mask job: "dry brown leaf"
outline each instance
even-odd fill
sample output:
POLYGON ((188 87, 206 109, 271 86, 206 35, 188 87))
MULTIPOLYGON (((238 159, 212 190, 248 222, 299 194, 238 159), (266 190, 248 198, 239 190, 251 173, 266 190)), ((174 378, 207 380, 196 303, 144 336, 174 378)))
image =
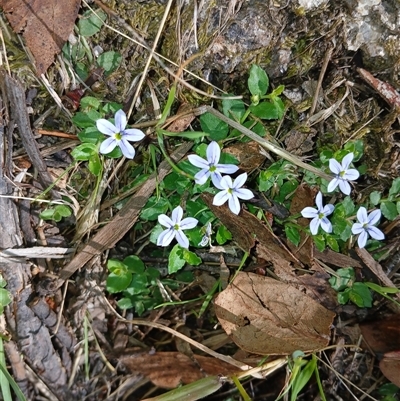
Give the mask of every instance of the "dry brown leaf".
POLYGON ((236 243, 244 250, 248 252, 255 246, 255 239, 257 242, 256 249, 259 256, 273 263, 276 261, 278 263, 282 262, 301 265, 297 258, 295 258, 282 241, 274 234, 270 228, 255 216, 245 210, 241 210, 240 214, 236 215, 232 213, 226 204, 218 207, 212 204, 213 199, 212 195, 203 193, 202 198, 210 209, 216 216, 231 232, 236 243))
POLYGON ((80 0, 0 0, 0 6, 3 10, 11 26, 16 33, 22 33, 26 41, 28 47, 34 56, 38 75, 45 73, 47 69, 52 63, 54 59, 54 55, 59 53, 68 37, 73 29, 74 23, 77 17, 80 5, 80 0))
POLYGON ((224 152, 235 156, 239 163, 242 170, 249 173, 260 167, 261 164, 265 161, 266 157, 260 151, 260 145, 256 142, 252 141, 245 143, 238 143, 224 148, 224 152))
POLYGON ((400 351, 394 351, 385 354, 383 359, 380 362, 379 366, 384 376, 394 384, 400 388, 400 374, 399 376, 400 368, 400 351))
MULTIPOLYGON (((314 199, 317 191, 314 189, 312 189, 307 185, 303 183, 297 188, 293 199, 291 204, 290 211, 292 215, 300 213, 305 207, 314 205, 314 199)), ((296 247, 295 245, 288 241, 288 245, 292 252, 304 263, 311 266, 313 259, 313 242, 312 237, 307 235, 304 231, 301 231, 300 236, 300 246, 296 247)), ((310 220, 299 216, 297 223, 304 228, 309 226, 310 220)))
POLYGON ((241 272, 227 288, 219 294, 215 301, 215 309, 217 317, 225 331, 239 347, 249 352, 263 355, 290 354, 296 350, 313 351, 320 349, 328 345, 330 338, 330 328, 335 314, 322 306, 292 286, 267 277, 241 272))
POLYGON ((232 375, 239 369, 222 361, 207 356, 194 355, 195 361, 180 352, 156 352, 152 354, 144 353, 121 355, 118 359, 131 371, 143 375, 159 387, 167 389, 175 388, 181 384, 189 384, 202 378, 206 375, 232 375))

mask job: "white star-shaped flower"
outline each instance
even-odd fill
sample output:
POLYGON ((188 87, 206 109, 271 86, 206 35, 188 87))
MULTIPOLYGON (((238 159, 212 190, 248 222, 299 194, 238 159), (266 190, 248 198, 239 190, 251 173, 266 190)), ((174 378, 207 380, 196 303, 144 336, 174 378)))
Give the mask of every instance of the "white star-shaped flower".
POLYGON ((197 155, 189 155, 188 158, 191 164, 202 169, 202 170, 197 173, 194 178, 196 183, 201 185, 205 183, 210 176, 213 183, 216 186, 215 182, 219 182, 222 177, 222 173, 226 174, 230 174, 234 173, 240 169, 236 166, 231 164, 219 164, 221 152, 220 148, 217 142, 213 141, 208 145, 206 152, 207 160, 203 159, 197 155))
POLYGON ((301 212, 302 216, 306 218, 312 218, 310 225, 310 230, 313 235, 316 235, 318 231, 320 225, 325 232, 330 233, 332 232, 332 225, 330 221, 325 217, 333 213, 334 205, 330 204, 323 206, 322 199, 322 193, 318 192, 315 202, 316 202, 317 209, 310 207, 304 208, 301 212))
POLYGON ((133 159, 135 155, 135 148, 128 142, 130 141, 134 142, 142 139, 146 136, 141 130, 135 129, 126 129, 127 121, 126 115, 123 110, 118 110, 115 115, 115 125, 104 119, 100 119, 96 121, 97 129, 102 133, 110 137, 104 140, 101 144, 100 149, 100 153, 107 154, 114 150, 115 146, 119 146, 123 154, 126 158, 133 159))
POLYGON ((254 197, 253 193, 247 189, 241 188, 247 180, 247 173, 240 174, 232 183, 232 178, 229 176, 225 176, 220 179, 219 182, 213 182, 216 187, 222 191, 216 194, 213 200, 213 205, 220 206, 228 200, 228 205, 230 209, 234 214, 238 215, 240 211, 240 205, 239 198, 246 200, 250 199, 254 197))
POLYGON ((374 210, 368 215, 365 207, 360 207, 357 212, 357 216, 358 222, 353 224, 352 229, 351 228, 353 234, 359 234, 358 241, 358 246, 361 248, 365 247, 369 235, 376 240, 382 240, 385 236, 381 230, 374 226, 379 220, 381 216, 381 210, 374 210))
POLYGON ((351 189, 350 184, 347 182, 350 181, 357 180, 360 176, 359 172, 355 169, 348 169, 354 157, 354 153, 348 153, 342 160, 341 165, 337 160, 333 159, 329 159, 329 167, 331 171, 335 174, 335 178, 332 179, 329 184, 327 188, 328 192, 333 192, 338 185, 340 189, 345 195, 350 195, 351 189))
POLYGON ((163 226, 168 228, 161 232, 157 240, 157 246, 168 246, 175 237, 182 248, 189 248, 189 241, 187 237, 182 230, 190 229, 195 227, 198 223, 197 219, 189 217, 182 220, 183 214, 183 210, 181 206, 177 206, 172 212, 171 218, 164 214, 158 215, 158 222, 163 226))

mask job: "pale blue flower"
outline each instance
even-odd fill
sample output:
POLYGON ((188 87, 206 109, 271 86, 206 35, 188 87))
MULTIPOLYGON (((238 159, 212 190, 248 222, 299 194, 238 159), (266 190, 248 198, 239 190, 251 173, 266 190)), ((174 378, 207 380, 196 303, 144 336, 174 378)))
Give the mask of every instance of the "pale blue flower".
POLYGON ((247 173, 240 174, 232 183, 232 178, 229 176, 225 176, 220 179, 219 182, 214 182, 214 185, 222 191, 216 194, 213 200, 213 205, 219 206, 223 204, 227 201, 229 208, 234 214, 238 215, 240 211, 240 207, 239 198, 241 199, 248 200, 254 197, 253 193, 250 190, 241 188, 247 180, 247 173))
POLYGON ((385 236, 381 230, 374 226, 379 220, 381 216, 381 210, 374 210, 368 215, 365 207, 360 207, 357 212, 357 216, 358 222, 353 224, 352 229, 351 228, 353 234, 359 234, 358 241, 358 246, 361 248, 365 247, 368 237, 370 235, 373 239, 380 240, 384 239, 385 236))
POLYGON ((191 164, 197 167, 203 169, 195 175, 195 182, 200 185, 204 184, 210 176, 213 183, 216 186, 215 182, 219 182, 222 177, 222 173, 226 174, 230 174, 234 173, 240 169, 236 166, 231 164, 219 164, 220 157, 221 151, 219 146, 217 142, 213 141, 208 145, 206 152, 207 160, 202 158, 197 155, 189 155, 188 158, 191 164))
POLYGON ((167 246, 171 243, 174 238, 176 238, 180 246, 184 248, 189 248, 189 241, 187 237, 182 230, 190 229, 195 227, 198 223, 197 219, 189 217, 182 220, 183 214, 183 210, 181 206, 177 206, 172 212, 171 218, 164 214, 158 215, 158 222, 163 226, 168 228, 161 232, 157 240, 157 246, 167 246))
POLYGON ((332 232, 332 225, 330 221, 325 217, 333 213, 334 207, 332 204, 330 204, 323 206, 322 199, 322 193, 318 192, 315 202, 316 202, 317 209, 310 207, 305 207, 301 212, 302 216, 306 218, 312 218, 310 224, 310 228, 311 234, 315 235, 318 233, 318 229, 320 225, 325 232, 330 233, 332 232))
POLYGON ((123 110, 118 110, 115 115, 115 125, 104 119, 100 119, 96 121, 97 129, 102 133, 110 137, 104 140, 101 144, 100 149, 100 153, 107 154, 114 150, 115 146, 119 146, 123 154, 126 158, 133 159, 135 155, 135 148, 128 142, 130 141, 134 142, 139 141, 145 137, 145 135, 141 130, 135 129, 126 129, 127 121, 126 115, 123 110))
POLYGON ((329 163, 329 167, 331 171, 335 174, 335 178, 332 179, 329 184, 327 188, 328 192, 333 192, 338 185, 340 189, 345 195, 349 195, 351 191, 350 183, 349 185, 348 181, 353 181, 358 179, 360 175, 356 169, 348 169, 354 157, 354 153, 348 153, 342 160, 341 165, 336 159, 330 159, 329 163))

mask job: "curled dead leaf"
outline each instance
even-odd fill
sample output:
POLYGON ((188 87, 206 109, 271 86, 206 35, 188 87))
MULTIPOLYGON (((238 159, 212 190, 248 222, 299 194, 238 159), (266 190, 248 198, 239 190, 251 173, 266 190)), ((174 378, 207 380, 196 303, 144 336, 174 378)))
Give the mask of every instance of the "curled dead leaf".
POLYGON ((162 388, 169 389, 174 388, 181 384, 186 384, 194 382, 202 378, 206 375, 223 375, 228 376, 236 373, 238 369, 222 361, 207 356, 194 355, 195 361, 184 354, 179 352, 156 352, 152 354, 147 353, 124 354, 118 358, 129 370, 145 376, 154 384, 162 388))
POLYGON ((277 355, 290 354, 296 350, 313 351, 320 349, 328 345, 330 338, 330 328, 335 314, 322 306, 292 286, 267 277, 241 272, 227 288, 219 294, 215 301, 215 310, 217 317, 223 328, 238 346, 248 352, 264 355, 277 355))
POLYGON ((38 75, 45 73, 47 69, 52 63, 54 59, 54 55, 59 53, 73 29, 74 24, 77 17, 80 5, 80 0, 67 0, 63 1, 55 0, 40 0, 34 1, 12 0, 0 0, 0 5, 15 33, 22 33, 30 50, 34 56, 38 75))

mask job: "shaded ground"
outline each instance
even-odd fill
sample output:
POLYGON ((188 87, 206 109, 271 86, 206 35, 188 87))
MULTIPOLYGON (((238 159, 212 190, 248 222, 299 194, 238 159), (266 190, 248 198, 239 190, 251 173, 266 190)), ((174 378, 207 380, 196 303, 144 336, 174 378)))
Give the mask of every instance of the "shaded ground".
MULTIPOLYGON (((336 254, 332 248, 320 253, 303 232, 301 243, 295 246, 287 238, 288 215, 296 216, 304 206, 312 205, 316 191, 300 185, 281 197, 283 181, 276 180, 265 192, 260 187, 261 174, 281 158, 271 151, 267 156, 255 142, 244 142, 242 134, 221 139, 225 152, 237 157, 241 171, 249 174, 247 185, 256 195, 236 219, 226 206, 218 208, 184 175, 174 175, 159 146, 178 164, 199 145, 182 138, 166 136, 160 142, 154 128, 177 76, 179 80, 171 115, 177 116, 174 127, 164 125, 165 129, 176 132, 205 130, 197 115, 181 116, 182 112, 207 104, 221 110, 222 93, 241 95, 248 105, 251 101, 247 83, 250 66, 257 63, 269 74, 271 91, 283 83, 284 118, 274 119, 253 118, 251 128, 258 124, 266 138, 308 162, 318 160, 320 152, 341 150, 349 141, 361 140, 365 148, 359 166, 363 173, 352 196, 356 206, 366 203, 374 191, 386 199, 393 180, 399 176, 398 149, 398 96, 392 87, 398 87, 398 22, 394 19, 396 3, 377 3, 374 8, 351 3, 320 4, 311 9, 307 3, 272 4, 261 1, 188 4, 174 3, 163 26, 164 2, 96 1, 91 5, 105 13, 107 25, 93 35, 79 38, 80 24, 74 35, 80 46, 70 44, 47 72, 48 82, 57 92, 51 96, 43 81, 37 78, 23 48, 3 17, 5 49, 14 79, 2 71, 5 142, 0 184, 1 193, 16 198, 1 198, 1 250, 46 247, 19 260, 3 253, 0 267, 14 300, 5 313, 10 341, 5 344, 9 367, 28 399, 78 399, 137 400, 160 394, 183 383, 194 382, 206 374, 230 376, 243 364, 256 368, 264 358, 238 348, 221 327, 214 308, 215 295, 230 282, 238 268, 289 283, 336 315, 332 327, 325 324, 318 334, 328 331, 329 343, 338 347, 318 353, 318 370, 327 399, 360 399, 365 391, 375 399, 384 399, 377 390, 388 381, 377 367, 385 352, 398 350, 398 306, 373 292, 372 308, 340 304, 328 281, 333 268, 355 267, 357 281, 365 280, 398 289, 398 217, 382 218, 380 227, 386 235, 385 242, 355 251, 345 240, 336 254), (99 180, 88 169, 88 163, 73 164, 71 152, 79 143, 75 136, 86 128, 70 118, 89 111, 80 102, 85 88, 85 96, 122 104, 126 114, 133 110, 129 123, 146 132, 146 138, 137 147, 135 160, 105 159, 99 180), (164 251, 156 247, 152 233, 159 213, 167 213, 178 203, 195 212, 204 227, 208 217, 213 220, 213 248, 194 246, 204 233, 193 234, 190 261, 179 273, 167 275, 171 246, 164 251), (121 260, 135 254, 144 264, 135 261, 132 289, 142 296, 131 308, 121 308, 122 291, 106 291, 107 259, 121 260), (47 205, 31 201, 59 175, 63 178, 47 193, 47 200, 67 200, 74 213, 57 222, 38 218, 47 205), (373 322, 363 331, 379 332, 388 341, 360 348, 360 322, 373 322), (109 70, 95 58, 100 52, 117 52, 109 70), (161 25, 163 29, 155 49, 171 63, 156 55, 146 69, 149 52, 161 25), (272 226, 272 232, 253 215, 272 226), (154 310, 162 302, 174 302, 154 310), (220 355, 210 357, 210 349, 220 355), (146 79, 139 83, 144 70, 146 79)), ((247 378, 242 383, 252 400, 275 400, 288 380, 283 366, 263 379, 247 378)), ((236 387, 227 382, 210 400, 242 399, 236 387)), ((298 399, 318 399, 318 385, 313 377, 298 399)), ((289 170, 303 185, 311 180, 293 165, 289 170)), ((286 362, 285 350, 278 349, 273 358, 286 362)), ((281 315, 274 331, 288 324, 281 315)), ((344 197, 335 193, 332 203, 344 197)), ((88 8, 82 4, 80 19, 88 8)), ((111 107, 104 117, 114 116, 111 107)), ((388 370, 398 370, 398 364, 388 370)))

